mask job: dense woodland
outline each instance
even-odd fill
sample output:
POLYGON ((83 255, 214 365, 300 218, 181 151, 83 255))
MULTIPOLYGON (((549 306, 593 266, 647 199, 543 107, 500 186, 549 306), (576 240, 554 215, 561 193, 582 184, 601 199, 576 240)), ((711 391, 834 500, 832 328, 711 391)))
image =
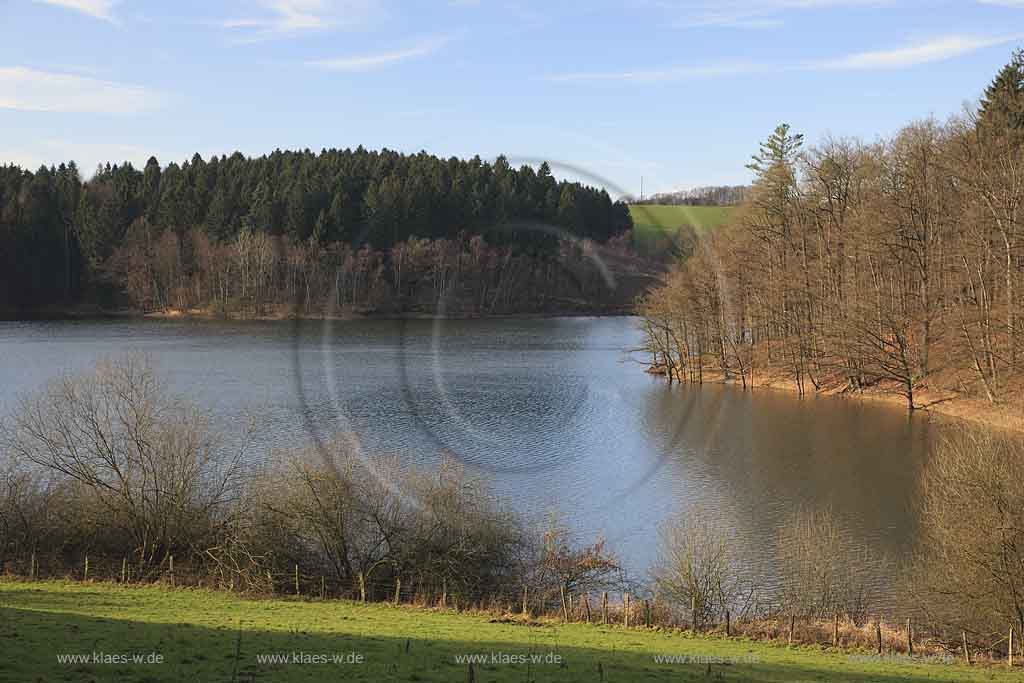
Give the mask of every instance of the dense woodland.
POLYGON ((73 163, 31 172, 12 166, 0 166, 0 310, 38 309, 84 304, 142 309, 201 308, 217 312, 261 315, 285 307, 313 314, 335 309, 402 311, 446 307, 475 312, 542 310, 559 301, 571 306, 608 297, 607 287, 586 251, 632 229, 627 207, 599 189, 553 178, 549 166, 512 168, 503 157, 492 163, 387 151, 374 152, 362 149, 278 152, 259 158, 232 155, 163 166, 153 157, 141 171, 128 164, 103 166, 86 182, 73 163))
POLYGON ((701 381, 714 375, 744 383, 776 374, 794 382, 801 393, 830 388, 857 391, 873 385, 902 393, 911 409, 923 390, 951 390, 1000 402, 1017 396, 1024 354, 1024 224, 1024 53, 1018 51, 985 91, 977 108, 943 123, 928 119, 910 124, 892 138, 871 143, 850 139, 827 139, 811 149, 785 124, 777 128, 748 166, 757 176, 751 192, 729 227, 694 242, 688 256, 647 299, 644 306, 648 350, 655 354, 655 365, 675 379, 701 381))

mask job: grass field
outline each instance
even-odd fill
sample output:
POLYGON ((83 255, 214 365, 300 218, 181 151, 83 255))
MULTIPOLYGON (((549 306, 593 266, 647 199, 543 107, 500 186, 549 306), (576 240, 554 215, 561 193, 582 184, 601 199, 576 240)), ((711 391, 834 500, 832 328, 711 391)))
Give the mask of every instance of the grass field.
POLYGON ((881 682, 1018 680, 1018 676, 997 665, 968 667, 950 664, 884 660, 821 648, 793 647, 735 639, 593 625, 528 624, 482 615, 340 601, 246 600, 225 593, 188 589, 171 590, 154 587, 125 587, 101 583, 29 582, 0 580, 0 681, 191 681, 197 683, 221 681, 469 681, 469 664, 458 659, 469 654, 489 659, 474 667, 475 682, 504 681, 776 681, 881 682), (659 663, 654 657, 684 655, 701 660, 697 663, 659 663), (98 656, 107 662, 59 662, 66 655, 98 656), (318 656, 339 657, 341 662, 312 663, 318 656), (118 663, 121 657, 143 657, 142 663, 118 663), (259 660, 280 655, 290 661, 274 663, 259 660), (519 658, 539 658, 533 663, 520 663, 519 658))
POLYGON ((692 225, 699 235, 710 231, 728 222, 733 207, 701 206, 641 205, 630 205, 630 211, 634 224, 634 245, 640 253, 647 255, 656 255, 670 248, 677 230, 684 225, 692 225))

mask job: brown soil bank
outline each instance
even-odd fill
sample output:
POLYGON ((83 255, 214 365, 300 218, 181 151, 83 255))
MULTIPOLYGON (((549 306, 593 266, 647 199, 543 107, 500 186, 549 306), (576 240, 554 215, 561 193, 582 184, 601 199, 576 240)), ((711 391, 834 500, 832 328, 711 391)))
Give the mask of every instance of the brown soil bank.
MULTIPOLYGON (((1019 400, 1020 392, 1006 392, 1007 398, 996 403, 946 387, 940 382, 933 380, 930 386, 914 388, 914 410, 951 417, 1006 430, 1024 432, 1024 401, 1019 400)), ((819 380, 817 389, 809 380, 804 382, 804 395, 840 396, 856 400, 865 400, 887 404, 907 411, 907 400, 898 383, 885 381, 854 391, 843 381, 832 378, 819 380)), ((768 367, 756 367, 746 378, 746 387, 754 389, 766 389, 800 394, 800 388, 791 374, 781 369, 768 367)), ((676 373, 672 380, 689 383, 721 383, 742 386, 744 381, 734 374, 727 377, 720 369, 704 367, 700 380, 691 380, 687 374, 676 373)), ((650 365, 647 371, 651 374, 667 376, 667 368, 662 365, 650 365)))

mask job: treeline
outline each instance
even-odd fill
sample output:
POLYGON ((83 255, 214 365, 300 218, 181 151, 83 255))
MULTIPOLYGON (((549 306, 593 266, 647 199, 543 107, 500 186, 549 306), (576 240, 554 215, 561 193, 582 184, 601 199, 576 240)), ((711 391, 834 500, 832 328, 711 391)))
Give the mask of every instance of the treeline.
POLYGON ((743 202, 750 191, 750 187, 745 185, 736 186, 713 186, 701 187, 673 192, 659 193, 646 197, 641 200, 630 199, 629 203, 638 204, 710 206, 728 206, 737 205, 743 202))
MULTIPOLYGON (((265 299, 283 299, 289 268, 297 249, 306 253, 303 285, 311 290, 304 300, 329 300, 331 288, 318 278, 319 271, 343 268, 350 255, 380 269, 380 278, 367 277, 371 288, 385 281, 416 287, 421 283, 397 273, 406 265, 395 255, 423 247, 447 253, 445 268, 462 269, 454 253, 501 262, 500 274, 489 273, 496 283, 528 279, 527 289, 580 297, 580 293, 542 278, 545 269, 563 265, 567 241, 605 242, 632 229, 628 209, 600 189, 553 178, 549 166, 512 168, 502 156, 492 163, 389 151, 373 152, 362 149, 283 152, 253 159, 236 154, 163 166, 153 157, 141 171, 128 164, 103 166, 86 182, 72 163, 31 173, 14 166, 0 167, 0 308, 34 308, 80 302, 166 306, 174 299, 202 307, 240 296, 240 306, 259 306, 264 300, 245 300, 255 290, 265 299), (264 241, 271 254, 256 256, 263 281, 242 282, 252 271, 239 255, 227 273, 222 255, 264 241)), ((402 306, 403 292, 379 293, 395 307, 402 306)), ((367 298, 362 291, 349 290, 348 300, 367 298)), ((444 276, 435 276, 434 288, 443 289, 444 276)))
POLYGON ((945 389, 982 396, 993 402, 1014 398, 1021 375, 1021 334, 1024 318, 1022 232, 1024 201, 1024 54, 1019 50, 986 90, 979 108, 942 124, 930 119, 909 125, 891 139, 869 144, 849 139, 829 139, 808 150, 786 124, 778 127, 749 165, 757 180, 731 226, 698 241, 687 257, 645 301, 646 347, 655 355, 655 365, 673 378, 702 381, 708 373, 747 383, 755 376, 783 375, 803 393, 834 386, 856 391, 872 385, 897 388, 912 409, 920 390, 945 389))

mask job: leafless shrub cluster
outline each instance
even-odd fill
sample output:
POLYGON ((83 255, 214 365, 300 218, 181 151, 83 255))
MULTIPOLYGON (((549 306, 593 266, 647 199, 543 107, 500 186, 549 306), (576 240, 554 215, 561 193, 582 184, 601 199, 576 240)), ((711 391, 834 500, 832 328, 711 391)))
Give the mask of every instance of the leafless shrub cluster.
POLYGON ((909 601, 954 641, 963 631, 982 641, 1001 641, 1012 625, 1020 638, 1024 625, 1024 442, 1018 437, 968 429, 948 437, 929 462, 923 475, 921 525, 919 543, 908 576, 909 601))
POLYGON ((25 398, 0 432, 6 464, 0 478, 0 560, 45 556, 51 565, 75 567, 86 557, 123 559, 135 576, 162 575, 175 559, 199 578, 226 588, 261 592, 326 590, 371 600, 394 596, 438 596, 443 601, 520 600, 525 590, 532 604, 543 607, 561 596, 611 586, 620 573, 618 564, 602 542, 584 547, 557 523, 533 530, 496 498, 485 482, 449 459, 427 469, 383 458, 363 458, 348 439, 339 438, 322 450, 311 448, 273 454, 263 466, 246 457, 247 438, 228 442, 215 433, 206 414, 170 393, 144 357, 130 357, 100 364, 92 374, 59 377, 38 394, 25 398))

